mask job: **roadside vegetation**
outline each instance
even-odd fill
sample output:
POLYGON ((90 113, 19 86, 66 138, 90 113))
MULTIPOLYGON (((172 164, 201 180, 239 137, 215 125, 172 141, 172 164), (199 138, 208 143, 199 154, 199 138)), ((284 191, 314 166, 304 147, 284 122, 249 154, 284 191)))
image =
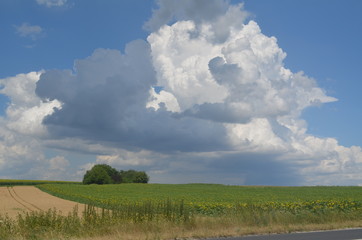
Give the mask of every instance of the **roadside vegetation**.
POLYGON ((117 184, 109 185, 44 184, 37 186, 42 190, 60 197, 88 204, 85 209, 76 209, 67 216, 62 216, 53 210, 19 216, 14 220, 4 216, 0 217, 0 239, 111 239, 155 239, 200 238, 222 236, 239 236, 247 234, 254 234, 357 227, 362 227, 362 188, 358 187, 269 187, 231 186, 208 184, 117 184))

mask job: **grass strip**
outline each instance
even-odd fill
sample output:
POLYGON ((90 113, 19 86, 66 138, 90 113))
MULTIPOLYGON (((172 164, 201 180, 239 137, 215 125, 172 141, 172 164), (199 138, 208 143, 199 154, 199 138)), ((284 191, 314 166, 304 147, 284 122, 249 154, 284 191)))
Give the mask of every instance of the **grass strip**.
POLYGON ((68 181, 58 181, 40 180, 23 180, 5 179, 0 179, 0 186, 31 186, 43 184, 81 184, 80 182, 68 181))

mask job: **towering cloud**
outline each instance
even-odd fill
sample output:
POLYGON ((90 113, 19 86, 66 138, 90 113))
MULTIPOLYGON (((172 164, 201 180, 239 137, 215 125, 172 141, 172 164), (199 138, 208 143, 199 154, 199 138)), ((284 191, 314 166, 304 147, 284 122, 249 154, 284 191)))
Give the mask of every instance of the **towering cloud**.
POLYGON ((177 116, 167 109, 178 109, 177 100, 169 94, 161 92, 160 97, 154 92, 154 97, 150 97, 150 92, 157 83, 156 75, 152 65, 149 44, 141 39, 127 45, 124 55, 116 50, 97 49, 89 58, 75 62, 76 73, 56 70, 45 72, 37 83, 36 93, 43 99, 58 100, 62 103, 62 108, 46 118, 44 122, 54 138, 72 137, 103 142, 108 142, 119 147, 168 151, 182 151, 217 148, 224 143, 220 140, 210 141, 217 136, 223 137, 225 131, 222 126, 211 122, 205 123, 201 121, 177 116), (158 99, 165 100, 169 106, 154 101, 158 99))
MULTIPOLYGON (((307 133, 307 124, 301 117, 304 109, 338 100, 329 96, 318 86, 316 81, 301 72, 294 73, 283 64, 286 54, 278 45, 276 38, 264 35, 255 21, 246 21, 248 14, 241 5, 232 5, 227 1, 167 1, 159 0, 159 7, 145 26, 150 32, 147 41, 139 40, 130 42, 123 53, 117 50, 98 49, 89 57, 75 62, 74 70, 49 70, 33 76, 32 88, 25 88, 31 98, 31 104, 16 98, 10 80, 3 80, 4 87, 3 93, 13 97, 12 102, 25 108, 9 106, 7 115, 15 120, 7 123, 8 128, 23 134, 43 134, 44 144, 49 147, 96 153, 98 162, 105 162, 123 166, 142 166, 150 172, 153 181, 184 182, 217 182, 233 184, 276 184, 280 185, 315 184, 358 184, 362 179, 358 174, 362 166, 362 152, 360 147, 347 148, 339 145, 336 139, 315 137, 307 133)), ((65 169, 68 165, 67 160, 59 156, 50 160, 49 165, 51 169, 65 169)))

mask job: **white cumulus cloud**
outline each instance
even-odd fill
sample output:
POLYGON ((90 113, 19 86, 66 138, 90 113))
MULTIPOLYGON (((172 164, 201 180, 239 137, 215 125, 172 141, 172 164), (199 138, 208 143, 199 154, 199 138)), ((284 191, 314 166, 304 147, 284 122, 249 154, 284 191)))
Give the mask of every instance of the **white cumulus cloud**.
MULTIPOLYGON (((96 49, 88 58, 76 60, 72 70, 49 70, 36 73, 22 74, 0 81, 4 87, 0 92, 10 97, 11 102, 2 121, 2 140, 0 150, 3 154, 13 147, 17 157, 28 153, 30 144, 14 144, 20 136, 27 136, 40 151, 41 146, 68 152, 72 151, 96 155, 96 161, 81 165, 77 175, 96 163, 107 163, 118 167, 141 168, 149 172, 153 181, 166 182, 218 182, 232 184, 273 184, 277 185, 328 184, 359 184, 362 180, 358 173, 362 170, 362 150, 359 146, 347 147, 341 146, 335 138, 319 137, 308 134, 308 123, 301 118, 304 109, 338 101, 318 86, 317 81, 302 72, 293 72, 284 65, 286 54, 278 45, 277 38, 266 36, 255 21, 246 21, 248 14, 241 5, 231 5, 229 1, 175 1, 159 0, 159 7, 145 26, 151 31, 146 41, 136 40, 129 43, 123 52, 113 49, 96 49)), ((71 161, 59 155, 48 160, 38 151, 39 164, 47 161, 48 170, 67 169, 71 161)), ((0 161, 0 167, 10 165, 4 156, 0 161)), ((32 173, 40 172, 44 168, 38 167, 32 173)))
POLYGON ((61 104, 58 100, 48 101, 42 101, 35 93, 36 84, 42 72, 31 72, 27 74, 19 74, 13 77, 0 79, 0 84, 1 88, 0 93, 9 97, 10 102, 6 110, 6 116, 0 118, 0 177, 12 178, 37 179, 44 179, 48 169, 43 167, 48 165, 48 161, 44 153, 44 148, 42 139, 48 134, 46 128, 42 123, 43 119, 47 116, 53 113, 55 109, 61 108, 61 104), (43 170, 38 170, 40 168, 43 170))
POLYGON ((44 135, 47 129, 43 126, 42 122, 45 117, 52 114, 54 110, 61 108, 61 103, 57 100, 47 101, 42 101, 35 93, 36 84, 42 72, 32 72, 27 74, 20 74, 16 76, 3 79, 0 79, 0 83, 3 87, 0 91, 0 93, 9 97, 11 102, 6 111, 6 127, 11 130, 27 135, 44 135))

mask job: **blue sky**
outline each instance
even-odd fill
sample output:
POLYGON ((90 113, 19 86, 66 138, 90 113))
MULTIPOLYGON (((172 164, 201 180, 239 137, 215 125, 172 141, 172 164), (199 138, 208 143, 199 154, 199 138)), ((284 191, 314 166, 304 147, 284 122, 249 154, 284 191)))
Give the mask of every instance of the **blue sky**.
POLYGON ((359 109, 361 84, 359 71, 362 61, 362 33, 358 28, 362 23, 361 0, 319 0, 289 1, 285 0, 221 1, 156 1, 16 0, 2 0, 0 4, 0 66, 0 77, 3 88, 0 98, 2 128, 0 137, 0 177, 17 178, 58 178, 79 180, 86 169, 97 163, 107 163, 119 168, 134 168, 148 171, 153 182, 213 182, 231 184, 313 185, 362 185, 358 170, 362 161, 360 145, 362 113, 359 109), (239 52, 247 45, 232 46, 240 44, 239 38, 247 39, 254 56, 239 52), (159 93, 151 92, 156 85, 165 89, 159 93), (196 35, 183 42, 189 30, 196 35), (267 69, 282 69, 290 73, 272 72, 267 69))

